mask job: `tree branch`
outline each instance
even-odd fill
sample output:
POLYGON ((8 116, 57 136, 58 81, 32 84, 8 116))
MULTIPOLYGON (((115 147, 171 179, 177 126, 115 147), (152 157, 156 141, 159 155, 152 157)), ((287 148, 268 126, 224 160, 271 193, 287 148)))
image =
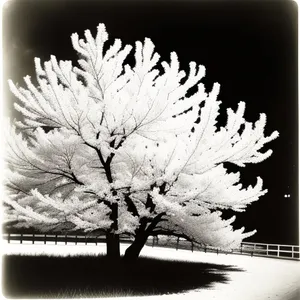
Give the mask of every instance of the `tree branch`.
POLYGON ((72 171, 71 175, 74 182, 80 185, 84 185, 85 184, 80 181, 78 179, 72 171))
POLYGON ((128 211, 132 213, 134 217, 135 216, 139 216, 138 210, 137 209, 133 201, 128 194, 125 194, 125 195, 124 199, 128 208, 128 211))
POLYGON ((162 217, 166 215, 166 213, 164 212, 161 213, 155 216, 153 220, 152 220, 150 224, 147 228, 146 231, 149 236, 153 230, 154 230, 158 223, 162 221, 162 217))
POLYGON ((183 238, 190 242, 192 242, 199 245, 204 246, 207 244, 201 243, 183 233, 179 233, 172 230, 159 229, 154 231, 149 235, 155 236, 159 235, 172 236, 180 238, 183 238))

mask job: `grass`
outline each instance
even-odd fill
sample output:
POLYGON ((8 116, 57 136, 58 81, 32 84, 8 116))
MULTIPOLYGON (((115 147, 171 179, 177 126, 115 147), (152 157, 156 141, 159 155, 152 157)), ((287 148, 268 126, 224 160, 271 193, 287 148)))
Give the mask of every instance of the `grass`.
POLYGON ((3 285, 3 292, 5 297, 10 298, 86 298, 157 295, 178 293, 200 288, 207 288, 218 282, 228 283, 227 272, 242 271, 232 266, 193 262, 175 261, 141 257, 136 262, 130 263, 123 261, 112 261, 103 256, 83 256, 69 257, 37 256, 7 255, 3 258, 3 285))

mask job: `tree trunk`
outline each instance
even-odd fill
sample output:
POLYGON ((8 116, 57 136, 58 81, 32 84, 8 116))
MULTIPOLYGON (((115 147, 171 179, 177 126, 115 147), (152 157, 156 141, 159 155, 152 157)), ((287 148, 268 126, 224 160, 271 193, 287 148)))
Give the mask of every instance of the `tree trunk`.
POLYGON ((120 244, 119 235, 111 233, 107 233, 106 236, 106 243, 107 253, 107 257, 111 259, 120 259, 120 244))
POLYGON ((120 242, 119 235, 114 233, 118 228, 118 204, 116 203, 112 203, 111 206, 111 212, 110 219, 113 221, 110 230, 111 232, 106 234, 107 252, 107 257, 111 259, 120 259, 120 242))
POLYGON ((124 260, 128 261, 137 259, 148 238, 151 234, 159 222, 162 221, 162 217, 166 214, 165 213, 161 213, 154 217, 149 226, 147 228, 147 219, 142 219, 140 225, 140 226, 136 233, 135 239, 131 245, 126 249, 124 257, 124 260))
POLYGON ((147 240, 148 236, 146 233, 142 233, 140 236, 136 237, 132 244, 127 248, 124 255, 124 259, 125 261, 129 261, 136 260, 139 256, 139 255, 147 240))

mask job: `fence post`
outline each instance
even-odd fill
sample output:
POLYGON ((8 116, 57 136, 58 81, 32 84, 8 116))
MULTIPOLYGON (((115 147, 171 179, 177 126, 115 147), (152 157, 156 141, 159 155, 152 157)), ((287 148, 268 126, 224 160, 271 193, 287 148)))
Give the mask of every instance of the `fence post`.
POLYGON ((292 258, 294 258, 294 246, 292 246, 292 258))
POLYGON ((280 245, 277 245, 277 257, 281 256, 279 255, 280 253, 280 245))
POLYGON ((77 235, 75 235, 75 245, 77 245, 77 235))
POLYGON ((21 236, 20 239, 21 237, 20 242, 22 245, 23 241, 23 234, 21 232, 21 236))
POLYGON ((34 244, 35 234, 33 232, 32 238, 33 236, 32 243, 33 244, 34 244))
POLYGON ((179 241, 180 237, 177 238, 176 250, 178 250, 179 245, 179 241))
POLYGON ((243 244, 241 243, 240 248, 240 252, 242 255, 243 244))
POLYGON ((57 233, 55 236, 55 245, 57 245, 57 233))
POLYGON ((192 240, 191 245, 191 251, 193 252, 194 245, 192 240))
POLYGON ((65 245, 67 245, 67 235, 65 233, 65 245))
POLYGON ((87 245, 87 235, 85 235, 85 245, 87 245))
POLYGON ((204 249, 205 253, 207 252, 207 248, 206 244, 204 249))
POLYGON ((46 244, 46 233, 44 236, 44 244, 46 244))
POLYGON ((10 242, 10 233, 8 233, 8 238, 7 239, 9 244, 10 242))
POLYGON ((269 251, 269 245, 267 244, 267 257, 269 255, 268 252, 269 253, 268 249, 269 251))
POLYGON ((217 256, 219 253, 219 248, 217 248, 217 256))

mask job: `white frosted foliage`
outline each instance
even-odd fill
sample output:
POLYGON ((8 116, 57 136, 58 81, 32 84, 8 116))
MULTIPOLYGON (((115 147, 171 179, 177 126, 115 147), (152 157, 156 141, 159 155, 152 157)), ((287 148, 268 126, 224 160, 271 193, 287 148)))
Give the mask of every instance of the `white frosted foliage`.
POLYGON ((244 119, 245 103, 240 101, 236 110, 228 108, 226 126, 220 126, 217 121, 222 103, 218 98, 220 85, 216 82, 210 91, 206 91, 201 79, 205 76, 205 67, 190 61, 188 72, 181 70, 177 54, 172 51, 168 60, 162 61, 151 40, 137 41, 134 46, 124 44, 118 39, 105 48, 109 37, 104 24, 99 24, 95 38, 88 29, 81 39, 76 32, 71 37, 73 47, 81 56, 76 67, 71 61, 60 61, 54 56, 44 63, 35 57, 36 86, 29 76, 24 77, 26 88, 20 87, 9 80, 10 89, 19 100, 14 106, 23 116, 22 120, 7 125, 6 144, 6 209, 7 221, 18 221, 17 226, 32 226, 44 230, 52 230, 56 227, 88 231, 100 230, 134 236, 143 225, 148 234, 174 234, 204 244, 228 248, 236 245, 255 232, 244 233, 244 229, 232 230, 233 218, 226 220, 221 219, 221 211, 227 209, 240 212, 267 192, 259 176, 254 186, 242 186, 239 173, 229 173, 223 163, 231 163, 243 168, 248 164, 262 162, 271 155, 272 150, 260 151, 266 144, 278 137, 278 132, 274 132, 269 136, 265 136, 266 116, 263 112, 254 124, 244 119), (127 57, 132 57, 132 65, 125 63, 127 57))

